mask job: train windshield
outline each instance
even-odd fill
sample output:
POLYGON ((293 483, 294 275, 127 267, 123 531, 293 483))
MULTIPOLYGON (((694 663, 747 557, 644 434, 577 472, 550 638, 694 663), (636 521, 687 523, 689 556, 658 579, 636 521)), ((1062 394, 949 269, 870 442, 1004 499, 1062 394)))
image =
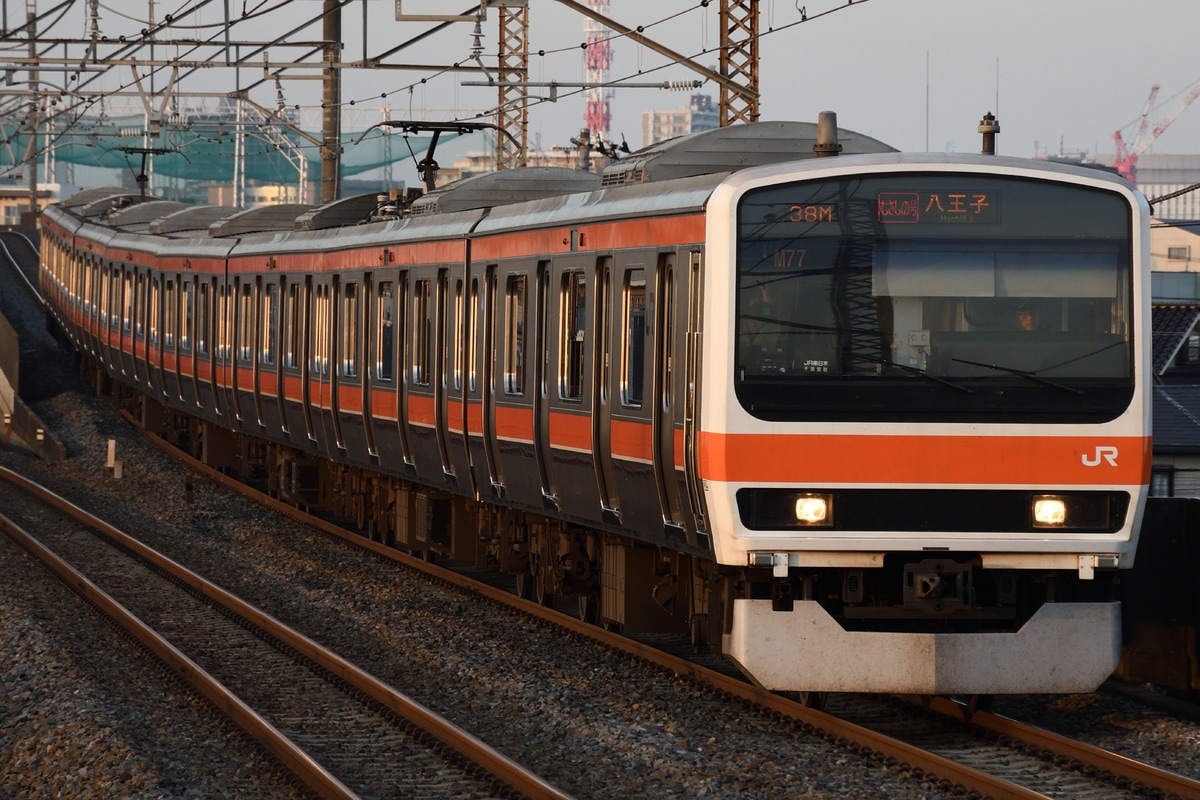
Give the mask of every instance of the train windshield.
POLYGON ((746 193, 738 208, 735 388, 742 406, 760 418, 786 420, 1096 421, 1115 417, 1126 408, 1133 394, 1132 210, 1120 194, 1080 185, 976 173, 910 173, 855 176, 774 186, 746 193))

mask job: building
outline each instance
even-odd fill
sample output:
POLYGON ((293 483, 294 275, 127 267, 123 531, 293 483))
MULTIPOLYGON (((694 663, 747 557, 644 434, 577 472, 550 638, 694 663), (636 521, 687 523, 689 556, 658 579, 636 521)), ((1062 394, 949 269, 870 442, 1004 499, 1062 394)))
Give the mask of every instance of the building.
MULTIPOLYGON (((1144 153, 1139 156, 1136 166, 1136 186, 1151 201, 1165 197, 1153 205, 1156 218, 1163 220, 1182 221, 1200 221, 1200 190, 1183 191, 1200 184, 1200 155, 1181 155, 1144 153), (1166 196, 1180 193, 1172 198, 1166 196)), ((1108 166, 1113 166, 1115 155, 1097 155, 1096 162, 1108 166)))
POLYGON ((674 111, 648 111, 642 113, 642 132, 641 147, 647 147, 656 143, 688 134, 719 128, 719 114, 711 96, 700 94, 692 94, 688 107, 674 111))
MULTIPOLYGON (((20 185, 3 181, 0 185, 0 228, 7 229, 22 228, 32 231, 37 225, 30 214, 30 190, 27 184, 20 185)), ((41 208, 52 202, 56 202, 58 188, 58 184, 45 184, 39 183, 37 187, 37 208, 41 208)))
POLYGON ((1200 302, 1178 303, 1155 302, 1153 309, 1153 333, 1152 344, 1154 373, 1152 495, 1159 497, 1200 497, 1200 323, 1200 302))

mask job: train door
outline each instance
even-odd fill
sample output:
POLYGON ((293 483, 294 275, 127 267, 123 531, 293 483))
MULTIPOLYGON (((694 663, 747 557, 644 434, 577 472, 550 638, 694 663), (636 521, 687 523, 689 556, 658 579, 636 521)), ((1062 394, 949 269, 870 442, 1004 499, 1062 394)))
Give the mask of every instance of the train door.
MULTIPOLYGON (((652 298, 648 291, 654 284, 653 271, 646 268, 647 260, 655 257, 654 251, 630 251, 616 254, 611 284, 612 288, 611 313, 607 316, 612 329, 609 362, 608 389, 610 412, 610 448, 605 454, 611 461, 612 474, 617 484, 609 490, 619 498, 622 522, 628 526, 648 530, 656 528, 666 516, 660 490, 656 489, 654 432, 653 419, 655 404, 647 388, 652 386, 653 364, 650 349, 657 333, 651 319, 652 298)), ((668 529, 668 534, 680 532, 668 529)))
POLYGON ((443 474, 447 480, 453 483, 455 476, 448 449, 447 362, 448 336, 447 314, 448 306, 448 269, 442 268, 437 271, 435 286, 435 297, 433 327, 433 372, 431 379, 433 385, 435 416, 435 437, 443 474))
MULTIPOLYGON (((700 398, 697 391, 702 379, 700 372, 702 335, 702 254, 696 250, 688 254, 689 262, 685 295, 687 312, 686 340, 682 349, 685 360, 685 372, 683 376, 673 376, 675 392, 683 397, 683 462, 677 465, 677 483, 686 487, 692 522, 696 533, 703 534, 707 531, 706 515, 702 488, 698 478, 698 454, 699 408, 700 398)), ((689 526, 689 542, 693 528, 689 526)), ((671 351, 677 357, 679 349, 671 351)))
POLYGON ((242 424, 247 417, 255 417, 253 397, 254 381, 255 320, 254 283, 247 275, 235 279, 231 298, 233 318, 230 325, 233 336, 229 390, 235 418, 242 424))
POLYGON ((564 255, 553 259, 549 291, 558 297, 550 303, 556 313, 547 330, 550 347, 544 357, 548 359, 555 378, 549 393, 548 435, 550 456, 549 471, 554 479, 558 507, 563 513, 599 522, 603 519, 602 509, 606 499, 597 493, 598 481, 592 455, 595 424, 591 418, 594 395, 595 348, 594 337, 599 325, 594 314, 595 258, 581 255, 564 255))
POLYGON ((482 487, 490 485, 491 475, 489 465, 488 444, 484 438, 485 395, 481 378, 481 366, 485 358, 483 343, 487 338, 484 308, 481 304, 488 272, 471 267, 467 273, 467 290, 465 299, 463 335, 466 362, 464 366, 464 411, 466 438, 468 443, 471 480, 476 499, 482 498, 482 487))
POLYGON ((548 328, 554 318, 552 282, 550 261, 539 261, 536 274, 536 287, 534 361, 535 378, 534 397, 534 430, 535 456, 543 498, 558 507, 557 489, 554 478, 553 457, 550 441, 550 393, 553 389, 552 383, 553 375, 549 356, 551 343, 548 328))
POLYGON ((134 277, 132 307, 133 324, 131 334, 132 369, 131 373, 134 383, 139 383, 144 380, 145 370, 142 360, 145 356, 145 314, 147 305, 146 300, 146 276, 143 272, 133 269, 134 277))
POLYGON ((270 371, 273 367, 274 353, 272 340, 274 329, 273 317, 277 286, 272 282, 264 283, 264 279, 260 276, 255 278, 254 295, 254 329, 253 333, 254 345, 251 355, 252 363, 252 395, 255 419, 259 428, 265 427, 264 404, 263 399, 264 389, 273 389, 270 371))
POLYGON ((446 348, 443 379, 445 402, 444 412, 449 468, 460 491, 474 492, 467 436, 467 401, 464 380, 464 371, 468 311, 464 277, 461 273, 451 277, 447 302, 447 314, 445 326, 446 348))
POLYGON ((373 462, 378 461, 378 450, 374 430, 373 405, 373 388, 378 375, 376 368, 379 362, 378 348, 378 339, 368 334, 378 331, 380 324, 377 317, 378 307, 375 298, 374 277, 372 273, 366 273, 363 278, 361 307, 363 319, 362 324, 363 335, 362 340, 363 363, 360 370, 361 404, 362 412, 361 421, 367 457, 373 462))
POLYGON ((180 333, 179 328, 180 276, 173 274, 164 278, 164 297, 162 327, 163 357, 163 396, 173 403, 177 403, 182 397, 180 374, 179 341, 180 333))
POLYGON ((280 430, 284 437, 289 436, 292 426, 289 417, 290 406, 287 394, 291 378, 295 376, 297 368, 297 355, 299 350, 296 346, 295 329, 300 323, 297 312, 300 295, 301 284, 291 282, 287 276, 281 275, 279 281, 279 291, 278 330, 277 339, 279 352, 276 364, 276 399, 280 430))
POLYGON ((497 278, 498 264, 489 264, 486 271, 483 305, 484 309, 482 373, 483 431, 484 448, 489 480, 493 488, 493 494, 498 497, 503 495, 503 475, 501 475, 496 426, 496 364, 498 355, 496 351, 496 329, 497 278))
POLYGON ((612 340, 612 257, 604 257, 597 261, 595 280, 595 327, 593 355, 592 440, 592 457, 602 510, 606 516, 619 522, 621 510, 612 456, 612 340))
POLYGON ((334 275, 329 297, 330 302, 325 318, 328 323, 327 347, 330 351, 331 367, 328 374, 328 401, 330 426, 334 445, 340 450, 347 450, 341 418, 342 403, 340 393, 343 386, 352 386, 357 372, 357 284, 334 275))
POLYGON ((226 415, 226 424, 232 427, 240 415, 237 406, 237 399, 234 393, 234 374, 236 370, 235 349, 236 284, 232 284, 227 279, 217 283, 217 313, 215 329, 216 383, 216 393, 220 410, 226 415))
POLYGON ((134 281, 132 270, 123 265, 118 267, 120 278, 120 329, 118 337, 118 346, 121 362, 121 375, 128 377, 134 375, 133 358, 134 281))
POLYGON ((309 317, 311 322, 308 331, 309 365, 308 384, 310 388, 307 406, 310 416, 310 435, 324 452, 330 452, 330 429, 328 417, 333 406, 330 401, 330 371, 331 363, 330 341, 332 328, 330 284, 313 282, 311 295, 312 305, 309 317))
POLYGON ((676 265, 676 257, 673 253, 660 255, 655 284, 656 327, 659 333, 655 338, 654 348, 652 434, 655 445, 655 480, 666 525, 678 528, 683 527, 683 510, 679 477, 683 469, 682 424, 682 411, 676 386, 677 348, 680 343, 680 314, 676 265))
POLYGON ((196 359, 197 401, 200 406, 211 408, 219 415, 220 408, 215 379, 215 311, 217 294, 214 281, 207 279, 197 279, 196 341, 195 345, 196 359))
POLYGON ((410 300, 411 294, 408 271, 401 271, 396 282, 395 312, 396 350, 397 367, 396 378, 396 410, 399 442, 402 458, 405 464, 411 467, 414 463, 408 420, 408 389, 411 379, 410 370, 412 362, 411 349, 408 333, 410 329, 410 300))
POLYGON ((80 278, 82 282, 83 311, 81 332, 85 350, 93 357, 97 355, 98 330, 98 299, 95 294, 98 283, 95 279, 95 273, 98 269, 97 260, 89 256, 81 261, 81 273, 80 278))
POLYGON ((315 302, 313 280, 312 276, 306 276, 302 294, 298 298, 298 312, 292 334, 298 339, 300 348, 297 353, 299 359, 300 395, 300 406, 304 423, 305 434, 309 442, 317 442, 313 413, 313 404, 314 400, 312 388, 314 367, 310 329, 313 323, 313 315, 315 311, 315 302))
POLYGON ((197 280, 194 276, 180 277, 180 322, 181 328, 179 342, 180 364, 180 398, 186 405, 199 405, 199 397, 196 381, 195 330, 196 308, 196 286, 197 280))

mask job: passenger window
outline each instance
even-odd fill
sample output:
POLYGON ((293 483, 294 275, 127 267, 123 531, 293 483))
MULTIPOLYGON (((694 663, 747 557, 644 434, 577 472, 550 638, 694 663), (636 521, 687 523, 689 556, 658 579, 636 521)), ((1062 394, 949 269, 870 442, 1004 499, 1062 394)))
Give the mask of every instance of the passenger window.
POLYGON ((358 337, 359 321, 358 287, 356 283, 349 283, 344 286, 341 326, 342 330, 342 376, 347 377, 355 377, 357 372, 358 337))
POLYGON ((622 333, 624 337, 621 367, 621 401, 624 406, 637 408, 642 406, 644 377, 644 358, 647 333, 645 274, 644 269, 633 269, 626 272, 623 293, 623 316, 622 333))
POLYGON ((504 390, 507 395, 522 395, 525 362, 524 351, 526 288, 526 277, 513 275, 508 277, 506 286, 505 349, 504 390))
POLYGON ((395 336, 395 301, 393 289, 393 283, 389 281, 379 284, 377 300, 377 318, 378 322, 376 350, 377 357, 376 378, 384 383, 393 381, 395 336))
POLYGON ((276 319, 279 287, 275 284, 267 283, 263 298, 262 321, 261 363, 265 365, 271 365, 275 363, 277 346, 276 333, 276 319))
POLYGON ((248 283, 241 287, 239 308, 238 309, 237 348, 239 362, 250 362, 252 349, 254 328, 253 323, 253 296, 252 291, 253 287, 248 283))
POLYGON ((562 279, 560 331, 560 398, 570 400, 581 400, 583 387, 586 310, 586 291, 585 272, 566 272, 562 279))
POLYGON ((428 280, 417 280, 414 285, 413 312, 413 384, 427 386, 430 382, 430 371, 432 363, 432 326, 430 296, 430 285, 428 280))

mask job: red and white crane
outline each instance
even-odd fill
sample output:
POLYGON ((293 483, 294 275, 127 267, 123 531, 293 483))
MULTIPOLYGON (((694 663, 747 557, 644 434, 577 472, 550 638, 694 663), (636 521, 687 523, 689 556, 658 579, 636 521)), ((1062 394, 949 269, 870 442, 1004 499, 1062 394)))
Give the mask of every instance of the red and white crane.
MULTIPOLYGON (((611 116, 609 101, 613 90, 605 85, 608 81, 612 55, 610 43, 611 31, 593 18, 585 20, 586 46, 584 50, 586 81, 593 86, 586 91, 585 127, 593 134, 605 135, 611 130, 611 116)), ((587 0, 587 7, 594 11, 607 16, 610 0, 587 0)))
POLYGON ((1116 149, 1115 167, 1120 174, 1132 182, 1136 182, 1136 167, 1139 156, 1151 145, 1200 94, 1200 80, 1187 90, 1180 102, 1149 131, 1149 116, 1160 87, 1156 84, 1152 88, 1140 117, 1140 122, 1136 136, 1127 145, 1118 129, 1113 135, 1116 149))

